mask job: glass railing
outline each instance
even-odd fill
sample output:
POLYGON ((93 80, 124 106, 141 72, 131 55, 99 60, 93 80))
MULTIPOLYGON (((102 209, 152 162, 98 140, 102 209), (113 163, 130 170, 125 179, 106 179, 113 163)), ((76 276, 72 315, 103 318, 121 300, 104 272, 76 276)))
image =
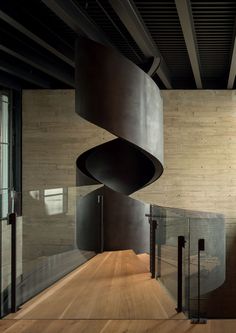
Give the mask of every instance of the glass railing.
MULTIPOLYGON (((157 272, 160 282, 166 287, 170 294, 176 302, 177 306, 178 292, 178 245, 179 237, 183 236, 186 242, 188 235, 188 226, 186 218, 163 218, 163 217, 159 219, 158 218, 156 234, 157 232, 157 272)), ((182 266, 183 264, 183 274, 187 275, 187 269, 188 251, 186 247, 183 251, 182 266)), ((183 278, 182 292, 183 306, 187 307, 187 302, 185 294, 186 290, 185 283, 185 278, 183 278)))
MULTIPOLYGON (((94 219, 99 220, 101 227, 103 222, 103 211, 102 207, 103 199, 99 186, 77 187, 46 189, 41 189, 20 193, 9 191, 0 192, 1 220, 1 236, 0 240, 1 254, 0 260, 1 316, 6 315, 12 307, 12 227, 7 218, 9 213, 16 212, 16 305, 19 306, 92 257, 103 250, 103 237, 99 223, 94 223, 94 219), (95 190, 93 195, 88 197, 87 194, 95 190), (82 209, 85 205, 89 205, 89 209, 82 209)), ((224 218, 223 215, 151 206, 149 216, 157 221, 155 248, 156 275, 161 284, 165 287, 177 308, 186 314, 186 318, 190 318, 196 321, 206 318, 236 318, 235 306, 236 302, 235 274, 236 230, 236 219, 224 218)))
MULTIPOLYGON (((227 274, 232 276, 234 269, 233 265, 226 267, 226 259, 228 264, 230 256, 232 261, 233 252, 226 250, 226 231, 228 227, 236 225, 236 221, 225 219, 222 215, 209 213, 185 211, 183 210, 163 208, 156 206, 152 206, 151 210, 153 217, 157 222, 156 237, 156 260, 157 264, 156 275, 158 279, 168 291, 176 303, 177 310, 181 297, 181 310, 190 318, 197 322, 209 318, 229 318, 229 314, 230 302, 227 306, 228 310, 221 308, 222 301, 227 303, 226 299, 229 295, 225 289, 225 285, 227 285, 227 274)), ((231 318, 236 318, 236 313, 233 314, 231 309, 231 318)), ((235 297, 233 301, 236 305, 235 297)))
MULTIPOLYGON (((189 317, 198 320, 206 318, 214 318, 214 309, 218 304, 210 304, 210 298, 217 294, 220 287, 224 284, 226 276, 226 250, 225 246, 226 242, 225 233, 225 222, 223 218, 210 217, 206 218, 189 218, 189 228, 190 232, 189 237, 189 258, 188 262, 189 304, 189 317)), ((222 313, 222 317, 224 317, 223 312, 222 313)))
MULTIPOLYGON (((80 209, 80 203, 86 196, 90 192, 101 186, 84 186, 82 187, 76 187, 34 190, 21 193, 14 193, 14 206, 12 203, 12 193, 7 197, 4 192, 4 204, 2 199, 1 202, 5 209, 2 210, 1 239, 1 316, 7 314, 11 308, 11 274, 12 254, 11 250, 12 242, 11 233, 12 227, 7 219, 8 214, 18 209, 16 221, 16 305, 19 306, 62 277, 94 256, 99 250, 98 244, 100 236, 97 229, 92 231, 93 237, 90 238, 91 230, 83 230, 83 238, 80 234, 80 226, 77 222, 77 217, 84 214, 80 209)), ((101 218, 101 203, 97 196, 93 196, 93 209, 97 219, 101 218)), ((91 226, 91 221, 87 224, 91 226)), ((86 219, 85 215, 82 219, 86 219)))
POLYGON ((0 316, 3 316, 3 314, 8 313, 8 309, 10 308, 11 282, 11 227, 8 222, 8 214, 14 211, 14 192, 5 188, 4 190, 0 190, 0 219, 1 223, 0 228, 0 288, 1 292, 0 297, 0 316))

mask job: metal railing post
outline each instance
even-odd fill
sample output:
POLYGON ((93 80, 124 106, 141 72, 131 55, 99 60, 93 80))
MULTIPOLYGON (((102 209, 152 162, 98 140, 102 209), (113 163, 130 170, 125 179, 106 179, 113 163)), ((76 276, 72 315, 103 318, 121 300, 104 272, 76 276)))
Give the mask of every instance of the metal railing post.
POLYGON ((201 252, 204 251, 205 251, 205 240, 203 239, 198 239, 198 287, 197 312, 197 318, 193 318, 191 322, 194 324, 206 324, 207 322, 208 321, 204 318, 201 318, 201 304, 200 306, 201 298, 201 260, 201 252))
POLYGON ((155 278, 156 268, 156 264, 155 266, 156 260, 156 235, 157 221, 155 220, 150 219, 150 266, 151 278, 155 278))
POLYGON ((183 249, 185 246, 185 237, 183 236, 178 236, 178 268, 177 273, 178 277, 177 288, 177 306, 176 311, 179 312, 177 313, 182 312, 183 308, 182 300, 183 284, 183 249))
POLYGON ((17 234, 16 217, 16 213, 12 213, 8 215, 8 219, 9 223, 11 226, 11 312, 15 313, 16 311, 17 313, 17 303, 16 296, 17 294, 16 289, 17 269, 17 234))
POLYGON ((103 214, 104 216, 103 211, 103 205, 104 201, 103 199, 103 195, 98 195, 98 200, 100 212, 100 248, 99 250, 101 254, 104 250, 104 223, 103 214))
POLYGON ((161 276, 161 254, 162 256, 161 249, 161 244, 157 244, 157 277, 160 278, 161 276))

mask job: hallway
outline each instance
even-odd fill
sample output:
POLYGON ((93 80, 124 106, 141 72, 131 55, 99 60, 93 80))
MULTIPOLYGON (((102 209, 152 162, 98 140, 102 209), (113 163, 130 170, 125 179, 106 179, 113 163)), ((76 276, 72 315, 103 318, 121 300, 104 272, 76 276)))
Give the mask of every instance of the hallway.
POLYGON ((25 304, 20 311, 7 317, 13 319, 122 319, 150 319, 185 318, 183 314, 177 314, 175 310, 175 303, 164 289, 159 284, 155 279, 151 279, 145 255, 138 256, 131 250, 126 251, 106 252, 98 255, 40 294, 25 304))
POLYGON ((25 304, 16 314, 12 314, 0 321, 0 333, 11 333, 86 333, 141 333, 145 332, 152 333, 183 333, 187 332, 198 333, 213 333, 235 332, 235 320, 211 320, 205 325, 194 325, 181 314, 177 314, 175 310, 175 304, 169 295, 156 280, 152 280, 148 271, 148 256, 144 254, 137 256, 132 250, 127 251, 107 252, 98 255, 25 304))

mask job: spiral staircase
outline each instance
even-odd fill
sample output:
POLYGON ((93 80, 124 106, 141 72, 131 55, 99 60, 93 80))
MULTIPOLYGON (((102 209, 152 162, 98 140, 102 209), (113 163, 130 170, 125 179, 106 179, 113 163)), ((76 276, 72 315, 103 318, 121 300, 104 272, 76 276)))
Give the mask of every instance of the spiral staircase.
POLYGON ((89 150, 80 155, 77 160, 77 186, 101 183, 104 187, 91 193, 78 203, 77 223, 78 227, 77 231, 78 243, 81 248, 88 250, 98 250, 101 242, 100 238, 95 236, 101 232, 100 221, 96 198, 102 196, 104 204, 103 208, 102 225, 104 240, 103 249, 110 250, 133 249, 137 252, 143 252, 147 250, 149 237, 148 233, 147 222, 144 217, 146 208, 145 203, 132 199, 129 195, 150 184, 159 178, 163 171, 163 105, 158 87, 148 75, 134 64, 114 50, 87 39, 78 39, 76 47, 76 112, 83 118, 115 135, 115 139, 104 143, 89 150))

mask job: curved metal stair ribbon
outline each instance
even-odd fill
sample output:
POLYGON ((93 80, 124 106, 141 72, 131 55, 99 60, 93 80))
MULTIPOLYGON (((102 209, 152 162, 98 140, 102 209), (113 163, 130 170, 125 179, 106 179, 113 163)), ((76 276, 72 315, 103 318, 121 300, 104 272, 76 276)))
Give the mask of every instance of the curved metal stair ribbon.
MULTIPOLYGON (((127 196, 153 182, 160 177, 163 171, 163 105, 159 90, 154 81, 137 66, 114 50, 87 39, 78 39, 76 47, 76 112, 82 117, 88 121, 108 131, 118 138, 90 149, 77 158, 77 185, 90 185, 98 182, 104 184, 110 190, 127 196)), ((124 196, 121 201, 124 202, 124 196)))

